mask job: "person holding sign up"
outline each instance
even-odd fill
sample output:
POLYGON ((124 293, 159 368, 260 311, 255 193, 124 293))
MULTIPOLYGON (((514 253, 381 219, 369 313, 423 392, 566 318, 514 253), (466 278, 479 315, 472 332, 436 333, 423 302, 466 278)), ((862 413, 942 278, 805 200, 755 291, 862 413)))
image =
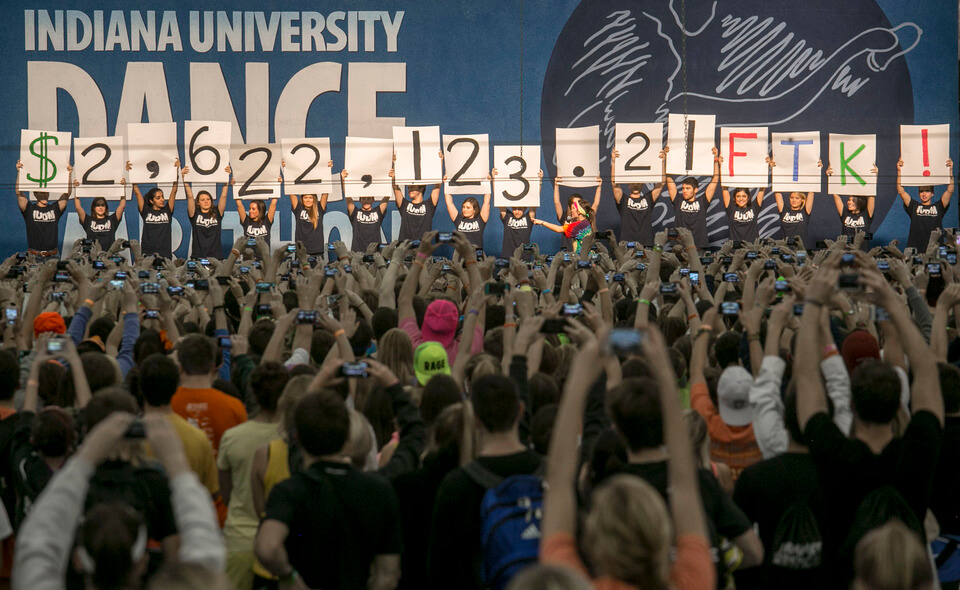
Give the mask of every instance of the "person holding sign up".
MULTIPOLYGON (((17 175, 15 189, 17 196, 18 204, 26 225, 28 251, 37 257, 37 262, 41 263, 48 258, 55 257, 58 253, 57 245, 59 221, 63 214, 73 186, 68 175, 68 192, 63 193, 55 205, 49 205, 49 191, 32 191, 38 202, 32 203, 20 188, 20 172, 23 168, 23 162, 18 160, 17 165, 17 175)), ((72 175, 72 166, 67 166, 67 170, 72 175)))
MULTIPOLYGON (((248 213, 243 204, 242 200, 235 195, 235 199, 238 215, 245 234, 249 238, 265 240, 266 246, 270 246, 271 227, 274 221, 278 198, 272 198, 268 207, 262 199, 255 199, 251 200, 248 213)), ((235 184, 235 178, 231 175, 230 182, 231 187, 235 184)), ((282 184, 282 177, 278 177, 278 182, 282 184)))
MULTIPOLYGON (((137 183, 133 183, 133 192, 137 199, 139 212, 143 221, 143 227, 141 237, 141 252, 143 256, 152 255, 168 258, 172 258, 172 222, 175 199, 178 188, 179 175, 176 175, 168 201, 163 192, 158 186, 147 192, 146 199, 142 194, 137 183)), ((180 159, 175 159, 174 164, 176 171, 180 170, 180 159)), ((133 164, 127 160, 126 167, 127 171, 132 170, 133 164)))
POLYGON ((933 202, 934 192, 934 187, 930 185, 918 187, 920 201, 913 201, 902 185, 902 170, 904 162, 902 158, 898 161, 897 180, 897 191, 903 202, 904 208, 909 216, 911 221, 907 245, 921 251, 925 250, 931 232, 935 230, 941 230, 943 217, 948 208, 954 189, 953 166, 951 158, 946 161, 946 165, 949 171, 949 184, 938 202, 933 202))
MULTIPOLYGON (((381 244, 381 229, 390 197, 383 197, 379 205, 375 205, 375 197, 369 196, 360 196, 360 208, 355 205, 352 198, 346 196, 347 209, 353 232, 351 250, 355 252, 366 252, 368 247, 372 244, 381 244)), ((349 172, 345 169, 340 172, 342 182, 346 182, 349 172)))
MULTIPOLYGON (((191 184, 186 181, 187 176, 190 172, 189 167, 184 167, 181 172, 187 197, 187 208, 192 231, 192 238, 191 255, 195 258, 208 258, 223 259, 223 251, 221 240, 222 219, 227 203, 228 183, 223 184, 218 202, 214 203, 212 195, 206 190, 202 190, 197 193, 195 199, 191 184)), ((225 170, 229 175, 231 171, 230 166, 226 166, 225 170)))
MULTIPOLYGON (((329 193, 321 193, 319 200, 316 194, 289 195, 292 209, 295 217, 295 241, 302 243, 308 255, 320 257, 324 255, 324 238, 323 217, 326 211, 329 193)), ((332 168, 334 162, 330 160, 327 164, 328 168, 332 168)), ((281 166, 285 168, 285 162, 281 160, 281 166)))
MULTIPOLYGON (((745 188, 734 188, 732 195, 729 189, 720 182, 724 207, 729 223, 729 240, 754 242, 759 238, 757 222, 761 209, 765 188, 758 188, 756 199, 752 201, 749 189, 745 188)), ((720 165, 723 161, 723 157, 718 155, 716 169, 720 171, 720 165)))
MULTIPOLYGON (((784 239, 798 239, 805 245, 808 241, 807 227, 813 207, 815 193, 811 191, 806 193, 793 191, 788 194, 788 208, 781 192, 775 192, 774 194, 784 239)), ((771 169, 776 167, 776 161, 769 157, 767 161, 771 169)), ((822 161, 818 160, 817 165, 822 168, 822 161)))
MULTIPOLYGON (((396 183, 395 170, 390 170, 390 176, 392 180, 396 203, 401 219, 398 241, 419 240, 424 234, 432 229, 432 222, 438 203, 440 192, 440 184, 434 185, 429 200, 424 200, 427 186, 423 184, 407 185, 407 194, 409 201, 404 198, 403 189, 396 183)), ((441 150, 439 154, 441 161, 444 157, 441 150)), ((394 154, 394 162, 396 159, 396 154, 394 154)))
POLYGON ((666 181, 669 196, 674 205, 676 218, 676 227, 688 229, 693 234, 695 247, 704 249, 709 243, 706 227, 706 214, 719 183, 720 171, 720 159, 718 150, 715 146, 711 149, 714 157, 714 175, 702 195, 698 196, 699 180, 691 175, 681 182, 681 200, 676 199, 678 192, 674 179, 668 176, 666 181))
MULTIPOLYGON (((88 239, 97 241, 103 251, 109 250, 116 238, 116 231, 120 225, 126 202, 126 194, 124 193, 114 213, 109 213, 107 201, 104 197, 100 196, 93 198, 90 213, 84 211, 78 196, 74 195, 74 203, 80 223, 83 228, 88 239)), ((126 178, 120 178, 120 184, 125 186, 126 178)), ((74 180, 74 187, 80 186, 80 180, 74 180)))
POLYGON ((658 183, 647 194, 641 194, 645 184, 635 182, 628 185, 630 193, 625 193, 622 187, 615 181, 616 160, 620 157, 619 150, 614 149, 612 152, 610 180, 616 204, 621 217, 620 241, 635 241, 645 245, 653 244, 653 232, 651 220, 651 212, 666 182, 666 154, 670 148, 666 148, 658 154, 662 162, 662 180, 658 183))
POLYGON ((569 197, 565 217, 560 207, 559 187, 563 182, 562 178, 558 177, 554 179, 554 200, 558 213, 558 218, 566 218, 566 223, 559 225, 549 223, 539 219, 534 220, 535 225, 540 225, 557 233, 561 233, 570 240, 574 254, 580 254, 583 241, 590 235, 596 232, 596 209, 598 205, 602 186, 602 178, 598 176, 596 180, 597 188, 593 205, 588 204, 579 193, 575 193, 569 197))
MULTIPOLYGON (((858 231, 866 233, 870 231, 875 205, 875 196, 848 196, 845 203, 841 195, 833 194, 835 204, 842 223, 842 235, 853 238, 858 231)), ((829 165, 825 173, 829 178, 833 173, 833 167, 829 165)), ((878 171, 875 163, 871 169, 871 173, 876 175, 878 171)))
MULTIPOLYGON (((500 217, 503 224, 503 238, 500 256, 504 258, 512 257, 515 250, 525 244, 530 243, 530 237, 534 223, 537 207, 525 208, 511 207, 513 208, 499 207, 500 217)), ((492 178, 496 177, 498 173, 496 167, 492 172, 492 178)), ((542 180, 543 174, 542 170, 538 170, 538 177, 542 180)))
MULTIPOLYGON (((444 197, 449 217, 455 226, 455 230, 461 233, 478 249, 483 250, 483 234, 489 217, 491 193, 484 194, 482 206, 475 197, 466 197, 459 211, 455 205, 451 194, 445 192, 444 197)), ((488 174, 487 180, 492 182, 492 175, 488 174)), ((446 175, 442 178, 445 183, 449 180, 446 175)))

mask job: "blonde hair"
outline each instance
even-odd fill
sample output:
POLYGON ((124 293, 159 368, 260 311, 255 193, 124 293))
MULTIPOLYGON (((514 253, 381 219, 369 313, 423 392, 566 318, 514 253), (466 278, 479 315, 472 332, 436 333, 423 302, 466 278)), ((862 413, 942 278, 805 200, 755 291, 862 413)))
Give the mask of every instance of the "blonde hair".
POLYGON ((295 432, 294 415, 294 411, 299 401, 309 393, 308 389, 313 380, 313 376, 309 375, 297 375, 288 381, 278 401, 277 407, 277 411, 280 417, 278 428, 279 428, 281 438, 288 443, 290 442, 290 433, 295 432))
POLYGON ((690 409, 683 410, 683 417, 691 440, 696 466, 700 468, 705 468, 709 467, 710 459, 710 448, 707 423, 704 419, 697 411, 690 409))
POLYGON ((457 447, 459 458, 459 465, 464 466, 475 458, 478 446, 478 436, 471 403, 467 401, 453 404, 443 409, 435 420, 430 430, 430 436, 423 455, 436 452, 453 445, 457 447))
POLYGON ((592 584, 578 572, 568 567, 557 565, 540 563, 526 568, 520 572, 510 581, 507 590, 591 590, 592 584))
MULTIPOLYGON (((308 194, 313 197, 313 205, 309 207, 304 206, 304 209, 308 212, 308 216, 312 225, 315 230, 318 225, 319 200, 316 194, 308 194)), ((304 198, 303 197, 308 195, 301 195, 301 204, 304 198)))
POLYGON ((392 328, 381 336, 377 349, 377 360, 389 368, 404 386, 412 384, 414 377, 414 349, 410 337, 406 331, 398 328, 392 328))
POLYGON ((856 574, 853 588, 857 589, 870 588, 876 590, 918 590, 922 588, 933 588, 934 577, 926 551, 917 535, 899 520, 891 520, 882 526, 867 533, 857 544, 854 556, 854 567, 856 574))
POLYGON ((670 567, 669 552, 672 534, 672 524, 665 502, 657 491, 645 481, 634 476, 621 474, 609 478, 594 492, 591 509, 584 522, 583 548, 598 576, 605 575, 647 590, 661 590, 668 587, 670 567))
POLYGON ((372 427, 366 417, 355 409, 349 409, 350 425, 348 439, 343 449, 343 454, 349 457, 353 466, 360 470, 366 470, 368 458, 375 446, 374 436, 372 427))

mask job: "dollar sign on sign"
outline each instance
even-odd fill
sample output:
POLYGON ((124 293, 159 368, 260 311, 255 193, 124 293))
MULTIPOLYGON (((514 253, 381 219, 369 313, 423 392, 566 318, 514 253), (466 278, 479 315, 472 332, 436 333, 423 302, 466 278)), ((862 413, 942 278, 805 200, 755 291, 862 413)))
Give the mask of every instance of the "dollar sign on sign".
POLYGON ((56 177, 57 169, 56 164, 47 155, 47 141, 52 140, 54 145, 58 145, 58 138, 45 132, 41 132, 40 136, 31 142, 30 147, 30 153, 41 159, 40 166, 40 173, 39 178, 34 178, 28 173, 26 176, 28 180, 38 183, 40 188, 46 188, 48 183, 56 177), (35 147, 38 142, 40 143, 39 154, 36 150, 35 147))

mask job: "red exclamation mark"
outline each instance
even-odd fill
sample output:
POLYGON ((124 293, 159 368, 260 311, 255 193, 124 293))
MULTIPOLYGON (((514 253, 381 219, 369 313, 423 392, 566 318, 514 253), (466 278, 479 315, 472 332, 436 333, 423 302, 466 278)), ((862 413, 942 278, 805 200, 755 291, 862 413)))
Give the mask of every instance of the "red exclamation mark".
MULTIPOLYGON (((921 132, 923 155, 923 167, 929 167, 928 136, 928 129, 922 129, 921 132)), ((927 177, 931 175, 930 169, 925 169, 922 176, 927 177)))

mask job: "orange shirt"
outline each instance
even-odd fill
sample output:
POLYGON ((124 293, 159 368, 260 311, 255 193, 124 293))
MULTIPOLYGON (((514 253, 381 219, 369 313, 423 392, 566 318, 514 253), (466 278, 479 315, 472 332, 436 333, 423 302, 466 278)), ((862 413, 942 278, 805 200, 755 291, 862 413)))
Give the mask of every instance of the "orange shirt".
MULTIPOLYGON (((677 590, 694 590, 713 589, 716 585, 716 570, 711 558, 709 544, 703 537, 691 534, 678 535, 676 542, 677 558, 671 567, 670 576, 671 587, 677 590)), ((571 534, 562 532, 550 535, 542 540, 540 551, 540 562, 565 566, 577 571, 589 579, 589 574, 579 557, 574 539, 571 534)), ((637 587, 607 576, 591 580, 595 590, 637 590, 637 587)))
POLYGON ((700 382, 692 385, 690 391, 690 399, 691 407, 699 413, 706 421, 711 442, 711 450, 710 454, 713 461, 724 463, 730 467, 734 481, 738 478, 740 472, 747 467, 762 460, 762 454, 757 444, 752 424, 744 426, 730 426, 723 421, 717 409, 709 397, 709 391, 706 383, 700 382))
POLYGON ((171 401, 171 407, 173 411, 204 432, 212 444, 215 452, 218 450, 221 437, 226 430, 246 421, 247 417, 245 407, 238 399, 213 388, 196 389, 179 387, 171 401))

